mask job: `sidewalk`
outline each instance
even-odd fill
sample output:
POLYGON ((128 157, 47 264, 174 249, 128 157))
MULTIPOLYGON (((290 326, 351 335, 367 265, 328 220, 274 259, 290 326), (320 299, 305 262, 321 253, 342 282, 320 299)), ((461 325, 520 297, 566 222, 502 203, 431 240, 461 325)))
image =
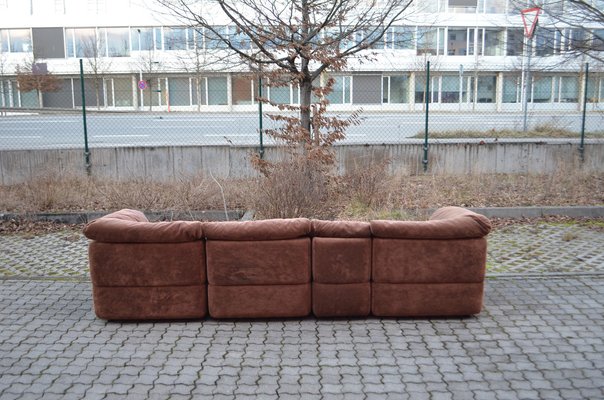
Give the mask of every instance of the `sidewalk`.
POLYGON ((60 233, 34 237, 0 236, 0 398, 127 399, 270 398, 333 399, 604 399, 604 228, 572 224, 509 226, 489 235, 488 277, 485 292, 485 308, 479 316, 461 319, 376 319, 333 320, 219 321, 209 320, 181 322, 115 323, 97 319, 93 314, 86 258, 86 240, 78 233, 60 233))

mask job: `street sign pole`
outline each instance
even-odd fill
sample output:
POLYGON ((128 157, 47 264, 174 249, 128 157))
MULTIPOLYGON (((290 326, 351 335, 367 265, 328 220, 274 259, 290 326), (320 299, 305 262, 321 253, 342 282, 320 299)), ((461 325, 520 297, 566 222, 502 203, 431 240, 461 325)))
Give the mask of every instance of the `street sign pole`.
POLYGON ((523 107, 524 116, 523 119, 523 131, 527 133, 528 127, 528 102, 532 87, 531 66, 531 59, 533 48, 533 38, 537 25, 539 16, 541 9, 537 7, 532 8, 521 10, 521 14, 525 30, 526 44, 526 48, 525 50, 528 54, 525 76, 523 107))

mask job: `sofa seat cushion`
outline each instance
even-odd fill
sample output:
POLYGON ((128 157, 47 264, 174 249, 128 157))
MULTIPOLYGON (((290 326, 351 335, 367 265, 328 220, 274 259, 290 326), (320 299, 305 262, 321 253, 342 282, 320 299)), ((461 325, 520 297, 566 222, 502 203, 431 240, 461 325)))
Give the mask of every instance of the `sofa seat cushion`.
POLYGON ((209 222, 204 224, 204 232, 207 240, 244 241, 278 240, 293 239, 308 236, 311 230, 311 224, 310 220, 303 218, 297 218, 293 219, 276 219, 253 221, 209 222))
POLYGON ((285 240, 251 241, 238 241, 208 240, 206 244, 208 282, 214 285, 286 285, 307 283, 311 281, 310 250, 310 237, 285 240))
POLYGON ((210 316, 214 318, 271 318, 304 317, 309 315, 311 311, 311 287, 310 283, 294 285, 280 285, 230 286, 208 285, 208 308, 210 316))
POLYGON ((193 285, 189 286, 134 287, 107 287, 93 286, 93 300, 95 312, 98 317, 109 320, 142 320, 175 319, 204 318, 207 314, 207 295, 205 285, 193 285))
POLYGON ((464 316, 477 314, 481 311, 483 302, 483 283, 407 284, 372 283, 372 314, 379 317, 427 317, 464 316))
POLYGON ((124 209, 94 220, 87 224, 83 231, 86 237, 90 239, 102 242, 117 243, 175 243, 195 241, 203 239, 203 223, 196 221, 149 222, 141 212, 134 210, 124 209))
POLYGON ((312 287, 312 300, 313 314, 318 317, 363 317, 370 315, 371 305, 371 284, 368 282, 362 283, 340 284, 329 284, 313 282, 312 287))

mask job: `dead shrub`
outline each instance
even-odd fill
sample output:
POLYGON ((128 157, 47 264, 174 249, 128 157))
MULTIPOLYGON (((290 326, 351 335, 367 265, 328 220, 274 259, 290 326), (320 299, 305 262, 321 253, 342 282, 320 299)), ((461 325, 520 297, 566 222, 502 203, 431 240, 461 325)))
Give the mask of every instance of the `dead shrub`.
POLYGON ((328 168, 322 163, 302 156, 292 156, 291 159, 267 164, 264 168, 264 175, 256 180, 251 191, 251 199, 249 206, 255 211, 258 218, 289 218, 302 217, 315 218, 326 217, 330 212, 329 201, 329 184, 330 180, 328 168))

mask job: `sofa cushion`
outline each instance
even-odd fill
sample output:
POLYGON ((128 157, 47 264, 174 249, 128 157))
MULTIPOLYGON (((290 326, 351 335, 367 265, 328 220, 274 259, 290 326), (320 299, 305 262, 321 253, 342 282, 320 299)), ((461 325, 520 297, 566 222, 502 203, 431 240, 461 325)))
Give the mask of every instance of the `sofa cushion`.
POLYGON ((387 238, 422 239, 449 239, 480 238, 485 236, 491 231, 491 226, 490 222, 486 217, 463 208, 457 207, 445 207, 438 210, 431 216, 429 221, 400 221, 380 220, 370 221, 371 231, 374 237, 387 238))
POLYGON ((369 282, 371 273, 371 264, 372 244, 370 238, 350 238, 316 237, 312 239, 312 261, 313 281, 317 282, 337 284, 338 283, 356 283, 369 282))
POLYGON ((370 224, 368 222, 348 221, 334 221, 312 220, 312 235, 318 237, 350 238, 369 238, 371 234, 370 224))
POLYGON ((144 215, 138 211, 125 209, 102 217, 94 220, 87 224, 84 229, 84 234, 87 238, 101 242, 118 243, 175 243, 199 240, 203 238, 202 223, 197 221, 148 222, 144 215))
POLYGON ((311 225, 310 220, 303 218, 297 218, 295 219, 276 219, 252 221, 209 222, 204 224, 204 232, 207 239, 214 240, 243 241, 276 240, 293 239, 306 236, 311 232, 311 225))

